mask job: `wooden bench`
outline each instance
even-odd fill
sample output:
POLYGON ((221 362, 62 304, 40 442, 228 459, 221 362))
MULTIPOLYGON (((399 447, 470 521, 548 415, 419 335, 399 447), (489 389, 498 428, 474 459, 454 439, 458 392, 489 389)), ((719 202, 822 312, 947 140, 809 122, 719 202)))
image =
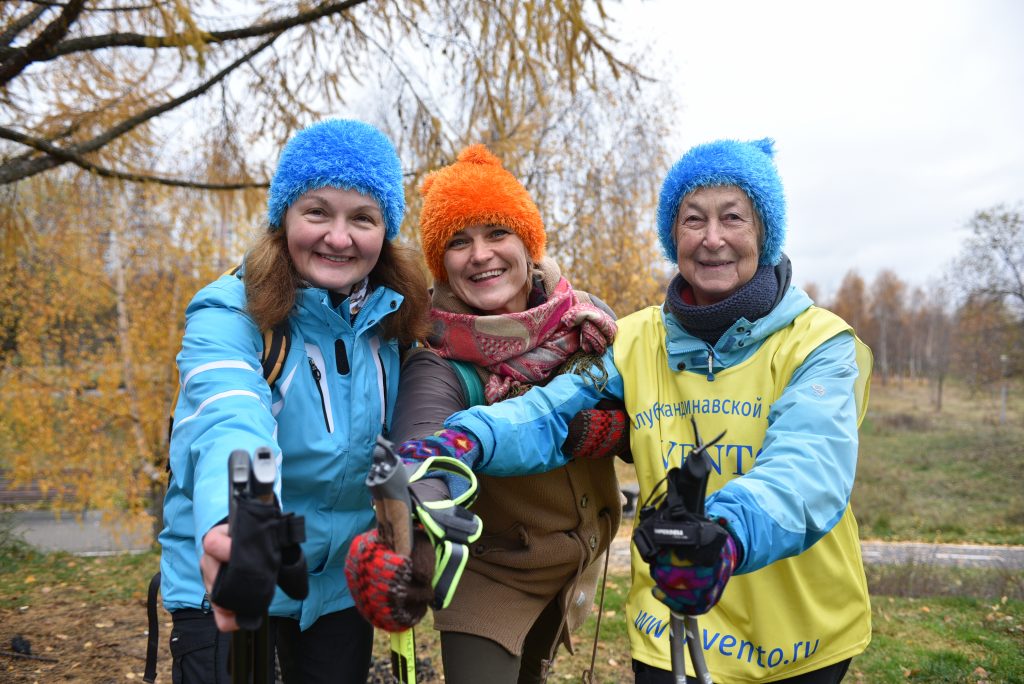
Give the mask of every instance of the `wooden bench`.
POLYGON ((0 470, 0 506, 32 506, 42 504, 49 504, 60 499, 68 500, 70 495, 61 496, 53 490, 42 491, 35 479, 26 485, 15 486, 13 479, 9 477, 7 471, 0 470))

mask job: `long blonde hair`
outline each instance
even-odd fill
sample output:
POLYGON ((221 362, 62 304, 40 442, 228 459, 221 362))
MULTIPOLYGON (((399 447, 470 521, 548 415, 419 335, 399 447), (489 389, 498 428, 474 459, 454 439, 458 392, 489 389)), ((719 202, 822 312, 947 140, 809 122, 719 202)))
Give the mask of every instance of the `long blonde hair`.
MULTIPOLYGON (((261 330, 266 330, 286 319, 294 309, 297 292, 303 283, 288 252, 286 231, 286 226, 262 233, 246 256, 244 278, 248 312, 261 330)), ((396 339, 402 347, 424 341, 430 329, 428 314, 429 300, 426 275, 418 253, 385 239, 377 263, 369 274, 370 286, 386 286, 402 295, 404 300, 396 312, 381 321, 382 335, 387 339, 396 339)))

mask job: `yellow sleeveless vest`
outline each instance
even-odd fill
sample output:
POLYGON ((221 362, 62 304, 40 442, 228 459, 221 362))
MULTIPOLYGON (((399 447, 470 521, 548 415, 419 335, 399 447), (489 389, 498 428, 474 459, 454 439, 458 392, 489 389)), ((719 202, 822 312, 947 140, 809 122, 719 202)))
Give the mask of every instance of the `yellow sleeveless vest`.
MULTIPOLYGON (((754 355, 739 365, 717 372, 712 383, 701 373, 669 371, 661 309, 652 306, 620 320, 614 348, 615 363, 623 378, 625 407, 632 419, 631 442, 642 503, 670 468, 677 466, 694 441, 689 416, 695 413, 702 438, 709 439, 727 429, 726 436, 709 454, 720 470, 712 470, 708 486, 709 494, 753 467, 766 433, 768 412, 808 354, 836 334, 852 330, 844 321, 827 311, 813 306, 768 339, 754 355)), ((870 607, 855 518, 849 508, 828 535, 799 556, 781 560, 752 573, 732 577, 715 609, 699 617, 700 635, 709 669, 716 682, 769 682, 816 670, 863 652, 870 640, 870 607)), ((632 545, 632 583, 627 605, 627 624, 633 659, 670 671, 669 610, 651 595, 652 582, 646 565, 632 545)), ((855 386, 859 423, 866 409, 871 360, 869 349, 855 337, 860 374, 855 386)))

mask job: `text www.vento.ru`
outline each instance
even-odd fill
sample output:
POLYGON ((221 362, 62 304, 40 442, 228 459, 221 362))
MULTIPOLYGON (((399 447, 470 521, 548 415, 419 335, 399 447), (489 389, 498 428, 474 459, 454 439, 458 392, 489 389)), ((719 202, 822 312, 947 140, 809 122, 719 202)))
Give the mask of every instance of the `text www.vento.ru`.
MULTIPOLYGON (((790 648, 777 647, 767 647, 737 638, 731 634, 711 633, 706 629, 702 629, 702 646, 705 651, 713 651, 725 657, 734 657, 738 660, 754 663, 763 668, 771 668, 792 663, 801 659, 810 658, 818 649, 821 640, 796 641, 790 648)), ((634 622, 635 627, 641 631, 661 639, 669 624, 641 610, 634 622)))

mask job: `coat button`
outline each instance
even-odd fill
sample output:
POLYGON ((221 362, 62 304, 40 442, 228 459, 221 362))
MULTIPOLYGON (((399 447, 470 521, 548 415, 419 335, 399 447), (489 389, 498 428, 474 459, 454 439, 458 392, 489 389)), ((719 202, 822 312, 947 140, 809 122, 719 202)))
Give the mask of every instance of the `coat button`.
POLYGON ((393 300, 390 303, 390 307, 391 309, 395 309, 397 305, 397 302, 393 300))
POLYGON ((679 362, 677 365, 677 370, 681 371, 685 370, 686 366, 687 365, 683 362, 679 362))
POLYGON ((585 508, 587 507, 589 502, 588 497, 585 493, 581 498, 580 502, 580 506, 581 508, 585 508))

